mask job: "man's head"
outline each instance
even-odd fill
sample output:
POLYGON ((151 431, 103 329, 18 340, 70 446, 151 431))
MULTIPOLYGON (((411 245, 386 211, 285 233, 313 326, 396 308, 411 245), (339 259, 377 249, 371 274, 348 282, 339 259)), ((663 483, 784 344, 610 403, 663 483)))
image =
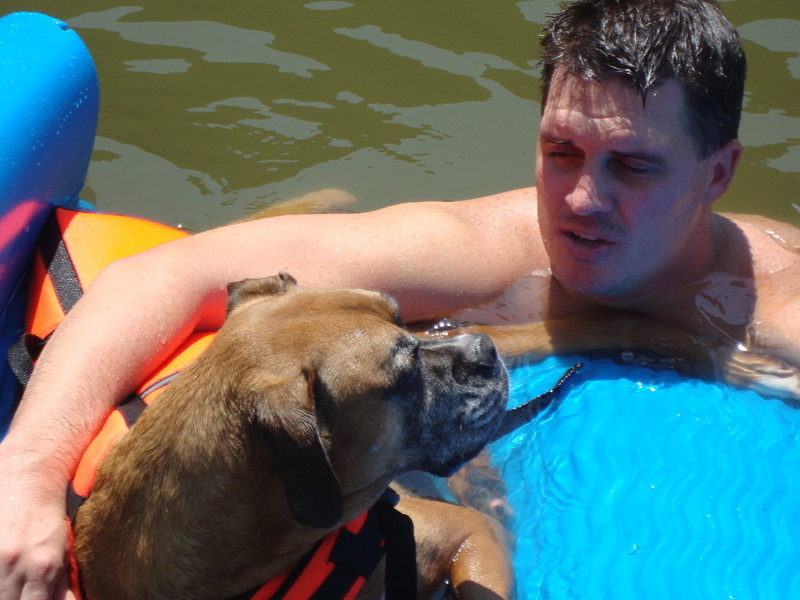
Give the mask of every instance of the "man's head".
POLYGON ((714 269, 721 241, 713 237, 711 206, 729 187, 742 151, 737 136, 745 61, 735 31, 709 0, 577 0, 551 21, 544 40, 544 98, 537 153, 536 174, 539 228, 554 276, 566 292, 596 302, 642 308, 649 298, 663 290, 694 284, 714 269))
POLYGON ((701 157, 705 158, 731 140, 737 138, 744 87, 746 60, 737 32, 712 0, 577 0, 549 20, 542 41, 542 111, 546 105, 554 76, 569 76, 602 82, 615 78, 633 86, 646 102, 650 92, 668 80, 677 80, 683 90, 686 103, 686 126, 701 157))

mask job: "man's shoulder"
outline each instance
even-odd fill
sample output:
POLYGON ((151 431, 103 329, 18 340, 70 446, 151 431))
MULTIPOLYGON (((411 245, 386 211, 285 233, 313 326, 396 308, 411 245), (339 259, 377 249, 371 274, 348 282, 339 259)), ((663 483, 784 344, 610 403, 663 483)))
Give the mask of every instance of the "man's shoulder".
POLYGON ((746 250, 750 256, 752 266, 756 274, 767 272, 774 272, 788 268, 800 268, 800 229, 791 224, 758 215, 738 214, 724 214, 718 215, 733 226, 729 229, 734 233, 729 236, 728 242, 735 242, 734 235, 741 236, 746 244, 746 250))
POLYGON ((766 216, 751 214, 741 214, 721 213, 721 216, 735 223, 741 227, 747 228, 751 228, 769 236, 779 235, 796 246, 800 244, 800 230, 797 226, 790 223, 777 220, 766 216))
POLYGON ((748 275, 754 280, 756 305, 754 321, 761 323, 761 328, 765 330, 769 326, 776 331, 782 331, 785 338, 790 339, 796 348, 800 348, 800 257, 800 231, 791 224, 756 215, 723 215, 741 238, 732 242, 744 242, 735 245, 743 247, 738 254, 746 256, 750 271, 748 275))
MULTIPOLYGON (((750 345, 769 355, 774 355, 795 366, 800 366, 800 231, 794 225, 755 215, 724 215, 746 240, 746 250, 751 259, 756 305, 751 320, 750 345)), ((781 376, 774 380, 781 385, 797 385, 798 377, 797 372, 793 377, 781 376)), ((797 394, 795 386, 793 394, 797 394)))

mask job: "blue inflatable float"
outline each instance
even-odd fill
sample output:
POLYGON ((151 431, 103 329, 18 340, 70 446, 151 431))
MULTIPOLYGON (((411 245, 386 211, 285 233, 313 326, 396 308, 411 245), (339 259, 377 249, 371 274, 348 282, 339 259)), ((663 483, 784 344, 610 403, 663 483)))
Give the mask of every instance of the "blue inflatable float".
MULTIPOLYGON (((688 379, 676 373, 572 357, 551 359, 512 371, 512 404, 519 404, 549 388, 567 367, 580 359, 588 365, 569 384, 564 399, 533 422, 494 444, 490 451, 507 484, 514 513, 515 559, 519 598, 558 600, 708 599, 769 600, 800 598, 800 411, 780 401, 724 386, 688 379)), ((42 15, 19 13, 0 18, 0 205, 0 336, 3 352, 21 330, 28 259, 46 214, 54 206, 76 207, 89 163, 98 110, 98 84, 91 58, 76 34, 64 23, 42 15)), ((7 368, 0 369, 0 437, 5 430, 19 392, 7 368)))
MULTIPOLYGON (((46 216, 54 206, 80 207, 79 193, 84 183, 92 150, 97 122, 99 95, 98 82, 92 58, 77 34, 63 22, 37 13, 14 13, 0 18, 0 349, 4 357, 9 345, 20 333, 26 299, 24 281, 30 255, 46 216)), ((16 380, 6 367, 0 370, 0 439, 5 432, 19 392, 16 380)))
MULTIPOLYGON (((725 386, 689 379, 674 372, 618 365, 608 360, 589 361, 571 381, 560 405, 493 446, 493 457, 509 489, 509 499, 516 512, 512 528, 516 537, 515 562, 520 599, 674 600, 699 599, 776 600, 800 597, 800 411, 779 400, 725 386)), ((512 404, 517 405, 543 391, 576 359, 551 358, 539 364, 517 368, 512 373, 512 404)))

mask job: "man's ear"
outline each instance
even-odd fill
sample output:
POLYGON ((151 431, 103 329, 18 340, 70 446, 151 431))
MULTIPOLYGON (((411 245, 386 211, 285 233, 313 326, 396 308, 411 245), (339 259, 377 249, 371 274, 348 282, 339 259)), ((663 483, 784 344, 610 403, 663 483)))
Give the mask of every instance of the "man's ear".
POLYGON ((317 528, 330 528, 341 520, 343 513, 343 500, 341 488, 321 439, 314 412, 314 403, 312 395, 313 373, 302 373, 292 380, 282 384, 271 386, 260 394, 256 400, 256 418, 264 426, 267 443, 271 451, 293 516, 300 523, 317 528))
POLYGON ((708 205, 712 204, 726 192, 731 184, 742 154, 742 143, 737 139, 732 139, 705 160, 709 161, 710 173, 710 178, 709 185, 706 192, 705 200, 708 205))

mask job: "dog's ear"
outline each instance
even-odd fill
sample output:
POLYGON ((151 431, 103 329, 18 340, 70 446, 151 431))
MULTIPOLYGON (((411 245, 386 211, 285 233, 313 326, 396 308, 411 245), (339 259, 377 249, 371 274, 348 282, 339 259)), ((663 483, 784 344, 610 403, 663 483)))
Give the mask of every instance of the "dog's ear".
POLYGON ((228 301, 227 312, 228 314, 237 306, 245 300, 259 297, 281 295, 297 286, 297 281, 289 274, 285 272, 281 272, 277 275, 263 278, 249 279, 231 283, 227 285, 228 297, 228 301))
POLYGON ((273 454, 292 514, 299 523, 318 528, 328 528, 337 524, 343 516, 343 499, 340 484, 333 470, 321 439, 314 412, 311 385, 313 381, 313 374, 302 374, 287 383, 271 387, 263 393, 256 404, 257 419, 266 428, 266 439, 273 454))

